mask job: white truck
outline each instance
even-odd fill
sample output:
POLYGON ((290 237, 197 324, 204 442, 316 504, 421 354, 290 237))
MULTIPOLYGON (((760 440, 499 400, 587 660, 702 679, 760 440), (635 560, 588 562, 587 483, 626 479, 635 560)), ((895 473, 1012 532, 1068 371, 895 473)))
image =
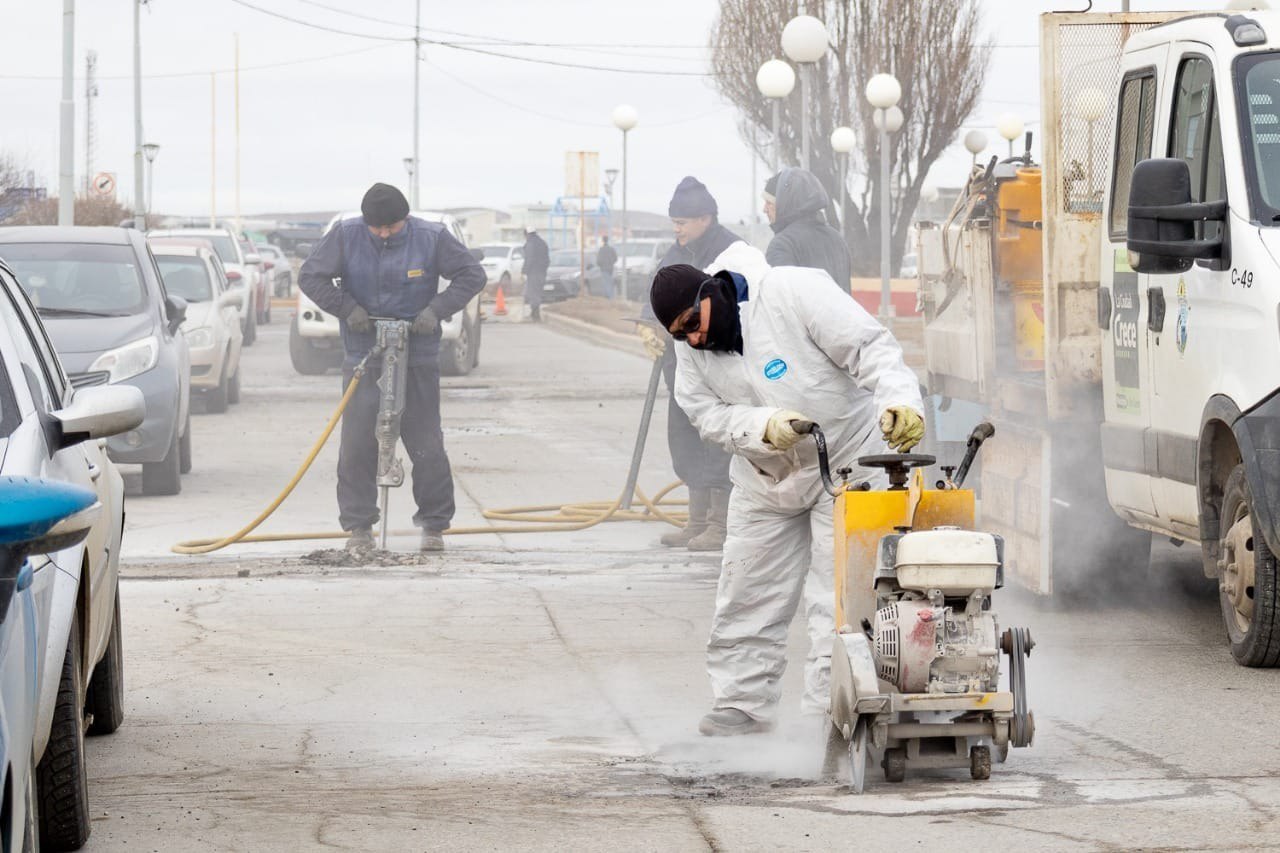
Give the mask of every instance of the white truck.
POLYGON ((984 460, 981 485, 984 527, 1006 537, 1009 567, 1024 585, 1039 592, 1106 581, 1107 575, 1147 565, 1151 534, 1200 546, 1206 576, 1217 579, 1226 631, 1235 660, 1244 666, 1280 666, 1280 229, 1280 12, 1049 14, 1042 16, 1042 170, 1026 156, 979 166, 948 220, 920 228, 920 280, 930 391, 943 399, 971 400, 987 410, 1001 439, 984 460))

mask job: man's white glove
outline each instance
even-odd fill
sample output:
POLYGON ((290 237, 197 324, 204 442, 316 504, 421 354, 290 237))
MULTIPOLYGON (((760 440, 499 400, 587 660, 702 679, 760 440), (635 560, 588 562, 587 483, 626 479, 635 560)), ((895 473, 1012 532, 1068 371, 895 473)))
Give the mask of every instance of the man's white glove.
POLYGON ((788 450, 797 444, 802 438, 804 433, 798 432, 792 425, 792 421, 802 422, 806 424, 811 423, 810 419, 798 412, 787 410, 777 410, 768 420, 764 434, 764 441, 778 450, 788 450))
POLYGON ((666 343, 656 329, 648 323, 638 323, 637 328, 638 333, 641 338, 646 351, 652 359, 657 360, 661 358, 666 348, 666 343))

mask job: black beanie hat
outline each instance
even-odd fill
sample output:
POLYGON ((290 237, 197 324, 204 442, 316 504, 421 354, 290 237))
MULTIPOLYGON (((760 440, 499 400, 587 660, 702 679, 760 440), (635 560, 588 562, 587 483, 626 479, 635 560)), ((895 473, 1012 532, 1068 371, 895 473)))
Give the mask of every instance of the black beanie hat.
POLYGON ((766 182, 764 189, 764 194, 768 200, 772 201, 776 200, 777 190, 780 174, 780 172, 770 177, 766 182))
POLYGON ((404 195, 396 187, 383 183, 374 183, 362 199, 361 208, 365 224, 371 227, 381 227, 388 226, 405 219, 409 214, 410 210, 408 202, 404 195))
POLYGON ((657 272, 650 294, 651 305, 657 320, 668 329, 678 316, 693 305, 702 283, 708 279, 707 275, 697 268, 686 264, 678 264, 662 268, 657 272))
POLYGON ((674 218, 692 218, 707 215, 715 217, 718 213, 717 203, 704 184, 691 176, 686 176, 678 185, 669 204, 669 217, 674 218))

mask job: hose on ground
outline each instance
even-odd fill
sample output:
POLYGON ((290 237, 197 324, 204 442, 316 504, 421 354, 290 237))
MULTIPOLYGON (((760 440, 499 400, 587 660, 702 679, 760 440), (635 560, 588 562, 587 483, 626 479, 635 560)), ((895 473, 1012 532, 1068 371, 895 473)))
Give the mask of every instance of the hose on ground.
MULTIPOLYGON (((666 510, 662 507, 683 506, 685 502, 667 500, 666 496, 683 484, 676 480, 650 499, 637 485, 633 499, 644 506, 644 510, 622 509, 627 495, 620 495, 613 501, 536 505, 482 511, 485 519, 509 523, 491 526, 451 528, 445 531, 447 535, 507 534, 581 531, 611 521, 656 521, 682 527, 687 519, 687 512, 666 510)), ((337 407, 295 474, 271 503, 249 523, 236 532, 221 538, 195 539, 174 544, 170 551, 184 555, 205 555, 238 543, 250 543, 342 539, 351 535, 345 531, 311 532, 293 532, 253 535, 254 531, 278 509, 299 484, 331 436, 366 372, 363 362, 355 371, 337 407)), ((391 530, 391 535, 400 536, 416 534, 416 530, 391 530)))

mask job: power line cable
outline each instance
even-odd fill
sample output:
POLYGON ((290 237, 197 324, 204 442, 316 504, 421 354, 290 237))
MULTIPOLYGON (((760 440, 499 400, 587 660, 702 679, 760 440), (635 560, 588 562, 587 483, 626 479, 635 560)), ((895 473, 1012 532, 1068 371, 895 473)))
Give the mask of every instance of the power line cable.
POLYGON ((261 7, 245 0, 230 0, 236 4, 248 8, 263 14, 303 26, 331 33, 361 38, 393 42, 413 43, 414 38, 408 37, 389 36, 355 32, 319 24, 261 7))
MULTIPOLYGON (((390 45, 378 44, 341 52, 256 65, 243 66, 238 70, 243 73, 325 61, 384 49, 390 45)), ((167 79, 197 77, 205 77, 210 74, 224 75, 234 73, 234 67, 199 71, 168 72, 144 74, 142 79, 167 79)), ((57 81, 62 79, 60 75, 16 75, 0 74, 0 79, 44 81, 57 81)), ((96 80, 133 80, 131 73, 117 75, 96 75, 96 80)), ((75 80, 84 80, 83 76, 75 76, 75 80)))

